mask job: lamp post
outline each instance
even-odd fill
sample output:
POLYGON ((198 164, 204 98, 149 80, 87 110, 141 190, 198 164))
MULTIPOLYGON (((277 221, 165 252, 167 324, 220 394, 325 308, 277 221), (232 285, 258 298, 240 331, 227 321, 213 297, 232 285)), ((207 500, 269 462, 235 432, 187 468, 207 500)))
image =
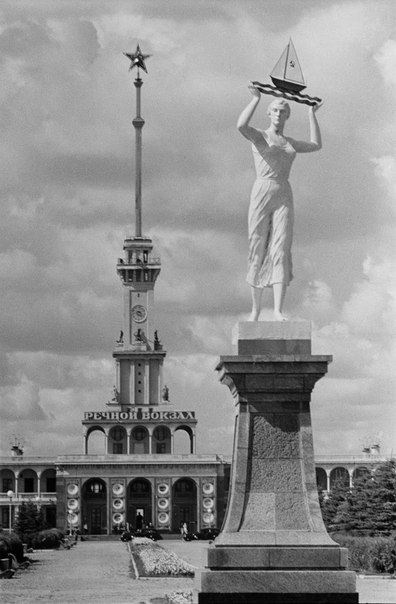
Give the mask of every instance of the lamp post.
POLYGON ((11 490, 10 489, 7 493, 7 495, 9 498, 9 532, 11 535, 12 529, 12 500, 14 496, 14 492, 11 490))

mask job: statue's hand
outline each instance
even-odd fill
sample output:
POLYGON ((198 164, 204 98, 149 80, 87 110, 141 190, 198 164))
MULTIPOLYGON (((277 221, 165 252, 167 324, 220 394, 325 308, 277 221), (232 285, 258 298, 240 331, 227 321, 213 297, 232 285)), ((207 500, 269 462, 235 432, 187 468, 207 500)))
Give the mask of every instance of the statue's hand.
POLYGON ((259 99, 261 98, 261 94, 259 90, 251 83, 253 82, 249 82, 248 88, 253 97, 255 97, 259 99))
POLYGON ((324 101, 323 100, 319 103, 314 104, 316 105, 310 106, 310 110, 314 113, 323 105, 324 101))

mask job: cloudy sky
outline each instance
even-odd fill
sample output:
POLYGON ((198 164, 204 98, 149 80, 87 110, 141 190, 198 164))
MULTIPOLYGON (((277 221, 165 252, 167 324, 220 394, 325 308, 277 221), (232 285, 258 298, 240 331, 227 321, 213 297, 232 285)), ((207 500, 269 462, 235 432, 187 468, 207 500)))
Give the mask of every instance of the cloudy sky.
MULTIPOLYGON (((83 411, 105 409, 116 377, 111 352, 121 327, 122 289, 114 268, 126 235, 134 234, 134 134, 131 121, 135 115, 134 76, 123 53, 134 51, 138 41, 144 53, 150 54, 142 92, 144 121, 143 232, 152 237, 163 262, 156 289, 156 318, 159 335, 168 353, 164 373, 174 408, 195 410, 199 421, 198 451, 202 453, 231 453, 234 409, 229 390, 220 384, 214 368, 220 354, 231 354, 231 329, 250 309, 250 291, 245 281, 247 248, 247 207, 254 176, 250 146, 235 129, 238 114, 249 100, 248 80, 265 81, 291 35, 308 82, 307 93, 324 97, 325 103, 318 114, 324 141, 322 152, 298 156, 291 172, 297 218, 293 253, 295 278, 288 291, 285 311, 293 318, 313 321, 313 353, 335 355, 327 376, 315 387, 312 408, 316 454, 359 454, 363 445, 379 439, 384 455, 396 451, 395 373, 396 359, 396 119, 396 7, 393 0, 127 0, 18 0, 2 0, 0 7, 0 147, 1 169, 0 274, 0 381, 2 454, 8 454, 12 434, 24 440, 26 455, 52 455, 82 452, 81 422, 83 411)), ((308 136, 307 108, 294 103, 286 134, 303 140, 308 136)), ((272 97, 263 97, 252 125, 267 127, 266 106, 272 97)))

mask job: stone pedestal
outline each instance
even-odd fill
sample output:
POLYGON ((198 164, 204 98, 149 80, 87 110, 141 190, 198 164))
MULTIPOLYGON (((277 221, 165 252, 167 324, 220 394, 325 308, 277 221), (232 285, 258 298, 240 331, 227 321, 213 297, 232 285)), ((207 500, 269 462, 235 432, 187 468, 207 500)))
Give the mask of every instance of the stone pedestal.
POLYGON ((296 604, 354 604, 358 602, 355 573, 347 570, 347 550, 338 546, 328 535, 322 519, 317 493, 310 412, 311 393, 315 384, 327 371, 331 356, 312 356, 311 350, 310 322, 253 322, 239 323, 236 335, 237 355, 221 357, 218 367, 221 382, 229 387, 237 408, 230 493, 226 515, 222 531, 208 551, 207 568, 202 572, 199 604, 296 604))

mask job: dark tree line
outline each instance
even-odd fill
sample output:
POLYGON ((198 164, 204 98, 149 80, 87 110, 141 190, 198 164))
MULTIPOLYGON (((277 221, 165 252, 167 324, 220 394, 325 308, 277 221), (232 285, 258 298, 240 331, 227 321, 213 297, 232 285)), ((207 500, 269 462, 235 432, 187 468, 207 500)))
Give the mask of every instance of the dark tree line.
POLYGON ((357 535, 389 535, 396 531, 396 460, 392 460, 382 463, 373 473, 368 472, 356 478, 352 489, 341 482, 335 485, 331 492, 327 495, 322 492, 319 495, 323 518, 328 530, 332 532, 346 532, 357 535))

